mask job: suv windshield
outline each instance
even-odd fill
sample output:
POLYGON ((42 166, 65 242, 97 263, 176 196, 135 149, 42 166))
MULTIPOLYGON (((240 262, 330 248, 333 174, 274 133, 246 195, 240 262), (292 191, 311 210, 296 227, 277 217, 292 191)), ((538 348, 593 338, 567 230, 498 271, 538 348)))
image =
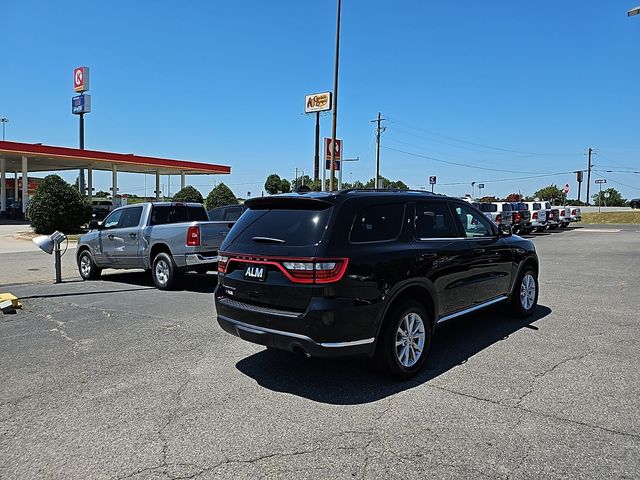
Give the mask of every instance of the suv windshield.
POLYGON ((326 227, 332 208, 327 208, 322 210, 312 209, 249 209, 239 219, 229 233, 227 240, 234 244, 256 245, 256 243, 267 243, 280 244, 288 246, 308 246, 317 244, 321 239, 326 227))

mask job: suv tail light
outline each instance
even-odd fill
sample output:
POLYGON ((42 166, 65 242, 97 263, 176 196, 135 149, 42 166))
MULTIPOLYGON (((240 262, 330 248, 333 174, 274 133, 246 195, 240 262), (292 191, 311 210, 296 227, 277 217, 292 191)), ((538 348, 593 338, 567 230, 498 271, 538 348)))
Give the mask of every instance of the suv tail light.
POLYGON ((498 214, 496 217, 496 221, 495 219, 496 224, 500 224, 502 221, 502 216, 498 214))
POLYGON ((565 210, 562 210, 558 213, 560 213, 560 217, 564 217, 565 215, 565 210))
POLYGON ((576 215, 577 213, 576 214, 576 209, 574 209, 571 211, 571 215, 576 215))
POLYGON ((520 213, 515 213, 513 219, 514 217, 514 222, 517 222, 521 221, 521 217, 520 213))
POLYGON ((189 226, 187 231, 186 246, 200 246, 200 226, 189 226))
POLYGON ((251 257, 237 256, 228 256, 224 254, 220 254, 218 260, 218 273, 225 273, 230 272, 233 263, 249 263, 275 266, 291 281, 295 283, 314 284, 320 284, 336 282, 341 279, 346 271, 348 263, 348 258, 326 259, 273 257, 256 259, 251 257))
POLYGON ((532 217, 533 220, 537 220, 538 218, 538 212, 533 212, 532 217))

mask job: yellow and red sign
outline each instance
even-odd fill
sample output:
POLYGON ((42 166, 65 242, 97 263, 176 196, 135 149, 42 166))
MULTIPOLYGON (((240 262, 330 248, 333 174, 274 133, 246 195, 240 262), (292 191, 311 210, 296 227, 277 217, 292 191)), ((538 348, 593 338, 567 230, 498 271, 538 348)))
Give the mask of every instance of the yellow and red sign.
POLYGON ((73 75, 73 83, 74 91, 79 92, 84 92, 89 90, 89 67, 75 67, 73 75))

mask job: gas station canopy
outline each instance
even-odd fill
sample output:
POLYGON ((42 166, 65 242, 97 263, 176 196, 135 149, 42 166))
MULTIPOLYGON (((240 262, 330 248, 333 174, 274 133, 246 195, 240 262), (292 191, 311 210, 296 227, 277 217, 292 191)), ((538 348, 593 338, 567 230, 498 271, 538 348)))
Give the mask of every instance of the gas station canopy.
POLYGON ((25 156, 28 160, 28 172, 71 170, 91 168, 95 170, 113 171, 115 165, 118 172, 142 173, 164 175, 174 175, 231 174, 231 167, 220 165, 196 162, 100 151, 84 150, 73 148, 14 142, 0 141, 0 158, 5 159, 5 166, 6 172, 22 172, 22 160, 25 156))

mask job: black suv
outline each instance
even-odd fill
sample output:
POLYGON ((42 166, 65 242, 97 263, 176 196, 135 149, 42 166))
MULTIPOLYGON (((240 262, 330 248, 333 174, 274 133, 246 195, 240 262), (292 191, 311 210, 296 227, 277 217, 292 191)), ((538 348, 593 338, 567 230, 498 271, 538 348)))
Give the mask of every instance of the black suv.
POLYGON ((219 280, 215 295, 218 322, 224 330, 243 339, 270 347, 322 357, 365 354, 374 357, 383 369, 401 378, 408 378, 417 372, 424 363, 436 324, 490 305, 505 302, 516 315, 528 317, 536 308, 538 293, 538 259, 532 242, 512 235, 509 225, 494 225, 476 208, 465 201, 424 192, 377 190, 347 190, 331 193, 290 194, 250 199, 245 202, 247 209, 228 234, 219 251, 219 280))

